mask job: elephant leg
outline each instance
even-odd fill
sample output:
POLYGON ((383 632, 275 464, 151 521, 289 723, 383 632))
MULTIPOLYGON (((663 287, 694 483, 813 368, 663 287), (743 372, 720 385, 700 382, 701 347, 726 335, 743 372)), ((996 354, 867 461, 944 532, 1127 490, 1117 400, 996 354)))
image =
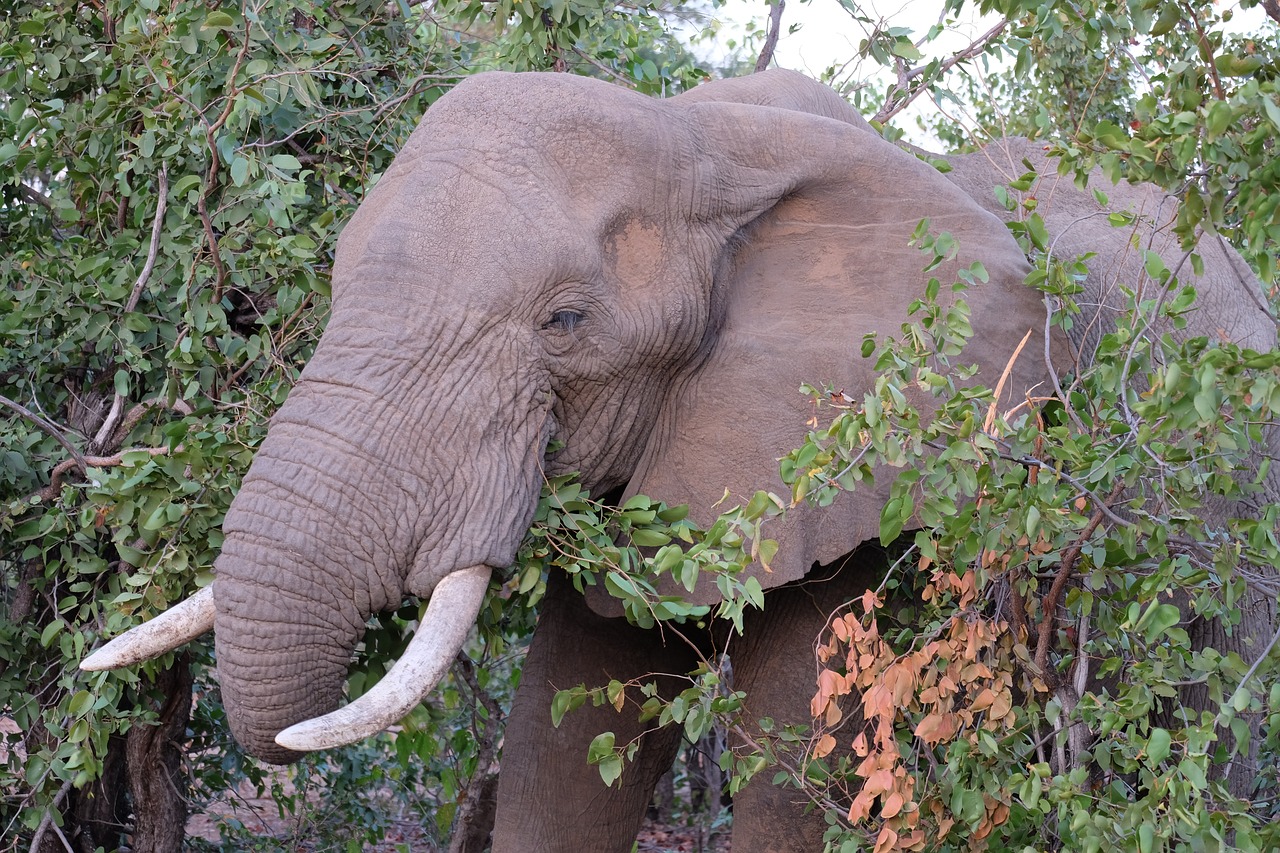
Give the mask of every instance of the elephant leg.
MULTIPOLYGON (((816 690, 815 643, 832 612, 880 581, 886 568, 883 550, 864 546, 831 567, 817 567, 801 582, 767 591, 764 610, 749 612, 743 637, 732 638, 730 650, 735 688, 746 692, 745 719, 752 734, 757 734, 756 721, 769 716, 777 726, 798 725, 811 726, 810 701, 816 690)), ((776 786, 772 782, 773 772, 767 769, 734 797, 732 848, 735 853, 809 853, 823 849, 822 837, 827 827, 820 810, 806 812, 807 798, 801 790, 776 786)))
POLYGON ((639 691, 628 689, 628 703, 620 714, 607 704, 601 707, 586 705, 566 715, 559 728, 552 727, 550 709, 555 690, 583 684, 589 687, 605 686, 610 680, 657 680, 662 694, 670 699, 680 688, 680 680, 672 677, 648 678, 650 673, 682 674, 695 668, 697 656, 688 645, 667 632, 638 630, 622 620, 597 616, 563 575, 553 573, 504 736, 493 853, 561 853, 630 851, 659 777, 672 765, 683 732, 676 726, 651 731, 651 724, 638 724, 639 691), (614 731, 619 747, 639 738, 640 749, 611 788, 604 785, 596 767, 587 764, 588 746, 595 736, 606 731, 614 731))

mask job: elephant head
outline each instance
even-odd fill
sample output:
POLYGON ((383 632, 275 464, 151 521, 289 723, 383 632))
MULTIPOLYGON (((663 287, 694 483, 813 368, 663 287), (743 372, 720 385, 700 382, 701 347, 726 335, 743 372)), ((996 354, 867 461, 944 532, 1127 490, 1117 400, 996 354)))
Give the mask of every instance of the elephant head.
MULTIPOLYGON (((974 359, 999 371, 1040 310, 1034 294, 1020 286, 1026 261, 1000 222, 931 168, 865 130, 833 93, 787 72, 770 72, 746 87, 730 82, 659 102, 595 80, 554 74, 485 74, 469 79, 438 101, 341 234, 333 276, 333 314, 314 357, 277 415, 225 520, 213 591, 182 609, 196 615, 184 628, 163 616, 144 627, 141 641, 117 639, 85 664, 102 669, 155 653, 215 624, 219 677, 234 735, 252 755, 275 762, 371 734, 407 713, 432 688, 461 646, 493 570, 510 565, 536 506, 544 475, 574 470, 597 495, 623 489, 689 505, 703 522, 726 487, 740 496, 777 482, 777 458, 801 440, 812 408, 796 389, 805 380, 862 388, 872 373, 855 355, 864 332, 896 330, 927 277, 909 237, 922 217, 956 236, 966 258, 984 261, 994 284, 969 295, 982 329, 974 359), (432 600, 410 650, 374 691, 337 712, 349 659, 370 613, 399 605, 406 594, 432 600)), ((828 513, 791 512, 776 532, 782 548, 761 583, 771 586, 801 577, 814 561, 828 561, 875 535, 883 493, 867 490, 828 513)), ((1031 359, 1010 388, 1029 386, 1045 368, 1031 359)))

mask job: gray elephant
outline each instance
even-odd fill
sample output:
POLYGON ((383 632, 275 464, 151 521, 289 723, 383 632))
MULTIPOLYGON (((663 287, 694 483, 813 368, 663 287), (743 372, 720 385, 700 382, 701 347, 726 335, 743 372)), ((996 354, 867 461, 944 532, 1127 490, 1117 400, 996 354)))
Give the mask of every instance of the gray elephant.
MULTIPOLYGON (((907 243, 921 218, 957 237, 960 264, 982 260, 991 282, 968 292, 976 335, 967 354, 991 386, 1028 330, 1031 352, 1043 351, 1044 307, 1023 281, 1027 259, 992 208, 990 160, 958 158, 951 179, 875 135, 835 93, 798 75, 776 71, 708 84, 669 101, 655 101, 595 80, 552 74, 484 74, 465 81, 436 104, 342 233, 334 273, 332 318, 314 357, 277 416, 224 523, 225 542, 212 589, 112 644, 86 664, 99 668, 137 661, 214 627, 220 682, 233 733, 249 752, 272 763, 365 736, 397 721, 430 691, 463 643, 493 571, 510 565, 534 510, 544 476, 574 470, 595 495, 646 495, 689 506, 705 524, 726 487, 739 497, 777 484, 777 459, 803 438, 812 405, 795 391, 802 382, 830 382, 855 394, 873 375, 856 351, 865 332, 894 332, 925 285, 922 254, 907 243), (369 614, 398 605, 406 594, 431 600, 407 654, 372 692, 339 709, 347 665, 369 614)), ((643 733, 634 715, 587 707, 550 726, 555 688, 687 671, 696 663, 690 647, 626 625, 604 601, 587 600, 553 576, 505 735, 495 851, 630 850, 652 788, 679 745, 678 731, 651 731, 616 787, 606 788, 584 758, 592 736, 609 729, 624 743, 643 733)), ((812 687, 812 643, 831 610, 879 580, 884 558, 873 547, 887 482, 820 511, 799 506, 769 532, 781 545, 769 572, 755 570, 769 594, 730 649, 750 718, 806 723, 812 687)), ((753 782, 735 801, 734 851, 820 850, 823 821, 766 779, 753 782)), ((1265 319, 1231 282, 1212 278, 1202 284, 1234 309, 1226 333, 1261 348, 1265 319)), ((1018 359, 1005 402, 1045 379, 1044 359, 1018 359)))

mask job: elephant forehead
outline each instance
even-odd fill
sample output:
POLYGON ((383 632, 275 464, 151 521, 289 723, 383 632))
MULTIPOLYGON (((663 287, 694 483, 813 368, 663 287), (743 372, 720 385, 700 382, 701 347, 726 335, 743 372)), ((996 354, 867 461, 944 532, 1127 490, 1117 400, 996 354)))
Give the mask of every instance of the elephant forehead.
POLYGON ((585 237, 583 225, 573 221, 568 206, 531 171, 500 170, 478 157, 420 159, 412 170, 387 175, 363 203, 343 233, 334 270, 334 296, 373 292, 418 299, 431 295, 491 304, 522 300, 545 287, 564 280, 594 277, 600 268, 600 250, 585 237))

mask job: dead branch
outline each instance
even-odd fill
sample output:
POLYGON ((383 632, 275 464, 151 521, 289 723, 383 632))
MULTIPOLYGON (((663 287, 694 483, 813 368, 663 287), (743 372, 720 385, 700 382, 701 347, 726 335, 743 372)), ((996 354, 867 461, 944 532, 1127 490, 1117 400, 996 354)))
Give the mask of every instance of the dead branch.
POLYGON ((33 423, 54 438, 72 456, 74 461, 83 466, 86 459, 75 446, 68 440, 60 429, 49 420, 0 394, 0 403, 33 423))
POLYGON ((28 502, 43 502, 52 500, 60 493, 63 479, 70 470, 78 469, 83 473, 87 467, 108 468, 123 464, 125 454, 145 451, 153 457, 167 455, 171 452, 180 452, 183 448, 182 444, 174 448, 164 447, 146 447, 125 449, 109 456, 83 456, 80 460, 69 459, 59 463, 53 470, 49 484, 28 497, 28 502))
POLYGON ((168 408, 185 416, 189 416, 194 412, 190 404, 182 400, 176 400, 170 407, 165 399, 157 397, 141 402, 131 408, 118 427, 111 435, 106 445, 109 449, 119 447, 127 436, 148 412, 157 408, 168 408))
POLYGON ((153 270, 157 256, 164 215, 166 210, 168 186, 167 164, 161 163, 156 210, 153 221, 147 258, 125 306, 125 314, 135 310, 141 295, 153 270))

